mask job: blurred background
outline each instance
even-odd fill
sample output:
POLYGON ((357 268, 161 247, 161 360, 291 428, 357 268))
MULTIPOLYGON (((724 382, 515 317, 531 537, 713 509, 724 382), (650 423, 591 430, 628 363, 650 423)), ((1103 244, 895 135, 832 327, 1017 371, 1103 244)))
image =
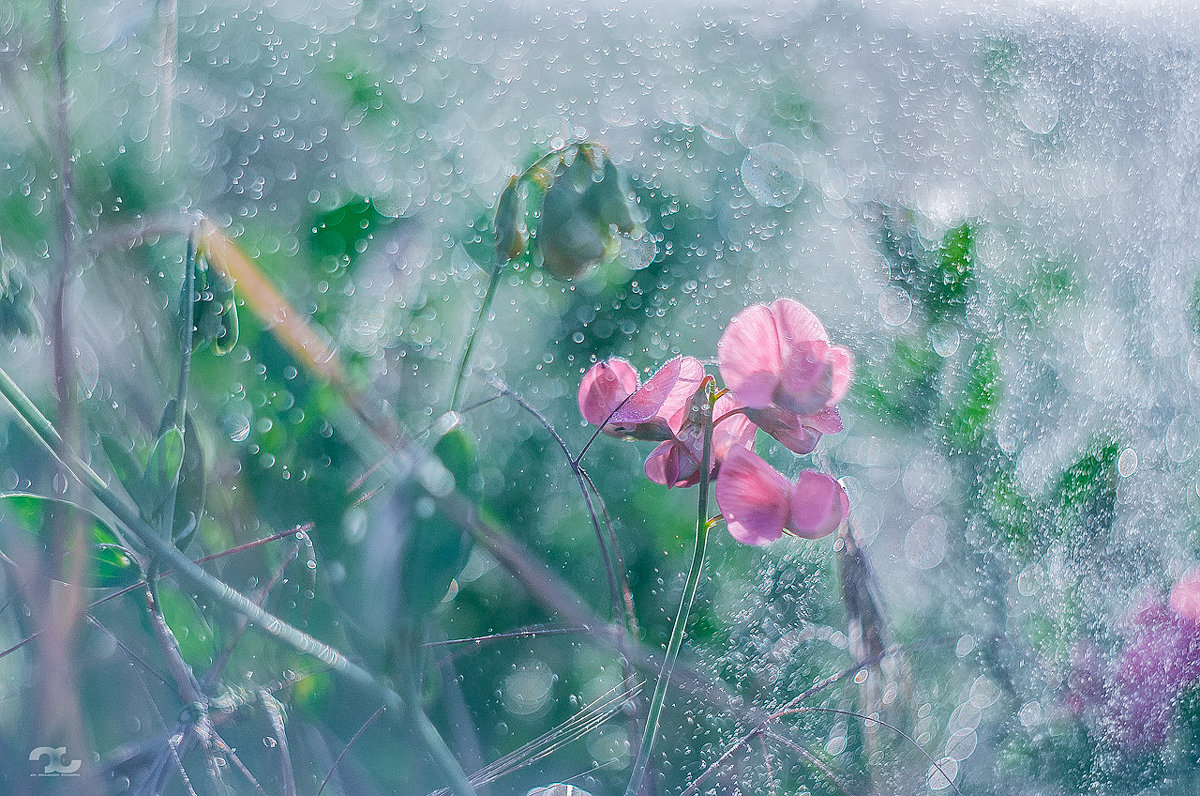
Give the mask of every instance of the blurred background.
MULTIPOLYGON (((612 3, 107 0, 66 3, 64 48, 75 239, 68 300, 80 446, 105 471, 101 432, 143 452, 154 440, 180 362, 176 320, 190 214, 202 213, 227 232, 293 306, 335 343, 351 388, 421 442, 449 404, 458 358, 492 266, 492 212, 507 180, 545 153, 585 139, 603 144, 635 196, 641 225, 613 260, 566 284, 526 261, 505 268, 473 362, 541 412, 574 453, 591 437, 574 404, 580 376, 598 358, 621 355, 646 372, 679 353, 711 360, 727 320, 746 305, 788 295, 810 306, 857 359, 843 433, 825 437, 814 463, 841 478, 852 500, 854 541, 785 539, 758 550, 715 531, 655 758, 655 792, 679 793, 768 712, 857 660, 866 635, 904 650, 823 690, 716 769, 701 793, 953 793, 986 794, 1189 794, 1200 788, 1200 649, 1166 595, 1200 556, 1198 237, 1200 233, 1200 46, 1195 12, 1165 4, 1141 11, 1066 3, 952 10, 930 3, 612 3), (853 717, 873 713, 907 735, 853 717)), ((379 542, 422 511, 376 466, 383 454, 343 399, 241 306, 239 340, 228 354, 196 353, 189 409, 209 472, 204 518, 188 555, 212 554, 311 522, 306 540, 281 539, 207 565, 245 592, 270 584, 265 607, 388 677, 395 674, 401 596, 423 573, 378 566, 379 542)), ((624 670, 612 635, 580 628, 547 602, 581 603, 604 620, 615 616, 593 529, 573 473, 547 428, 504 397, 465 411, 462 426, 478 454, 468 491, 483 513, 573 589, 539 596, 478 544, 422 628, 431 643, 548 627, 555 632, 428 647, 423 688, 429 714, 468 772, 544 734, 623 682, 624 670)), ((185 660, 200 674, 233 650, 209 693, 228 752, 217 753, 229 793, 315 793, 345 749, 325 793, 423 793, 444 786, 399 715, 374 715, 378 702, 261 634, 167 578, 160 598, 185 660)), ((95 793, 133 793, 182 711, 136 592, 92 608, 61 649, 34 642, 0 656, 0 780, 6 793, 78 793, 71 778, 41 777, 29 749, 61 746, 95 775, 95 793), (73 695, 51 710, 37 679, 58 665, 73 695)), ((56 416, 50 340, 64 198, 56 154, 54 42, 46 3, 0 0, 0 240, 3 244, 0 363, 47 413, 56 416)), ((602 437, 583 459, 616 527, 644 645, 665 645, 691 554, 695 492, 660 488, 641 475, 648 446, 602 437)), ((596 795, 621 792, 629 775, 634 707, 485 789, 501 795, 568 780, 596 795)), ((4 414, 0 422, 0 488, 94 503, 4 414)), ((41 629, 58 594, 8 550, 0 578, 0 650, 41 629)), ((193 749, 166 792, 208 792, 204 754, 193 749)), ((757 450, 789 474, 809 465, 760 434, 757 450)), ((467 406, 497 393, 479 376, 467 381, 467 406)))

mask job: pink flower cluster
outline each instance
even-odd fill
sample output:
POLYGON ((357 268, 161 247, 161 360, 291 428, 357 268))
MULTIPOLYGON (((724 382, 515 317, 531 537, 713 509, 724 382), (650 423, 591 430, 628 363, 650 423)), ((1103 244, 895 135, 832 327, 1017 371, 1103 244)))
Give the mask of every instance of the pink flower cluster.
MULTIPOLYGON (((832 345, 820 320, 807 308, 792 299, 780 299, 769 305, 753 305, 734 317, 718 343, 718 367, 727 389, 714 401, 710 477, 716 478, 716 499, 732 536, 747 544, 765 544, 788 532, 814 539, 832 532, 848 515, 849 501, 842 487, 830 476, 806 469, 793 483, 751 451, 756 430, 760 428, 797 454, 811 453, 822 435, 843 429, 836 405, 846 394, 852 377, 853 359, 848 349, 832 345)), ((672 359, 642 385, 635 368, 622 358, 610 358, 591 367, 581 382, 577 401, 584 419, 613 437, 660 442, 644 463, 647 478, 670 487, 688 487, 700 482, 708 389, 711 380, 698 358, 685 356, 672 359)))
POLYGON ((1200 678, 1200 565, 1181 577, 1173 586, 1167 602, 1156 596, 1143 598, 1124 619, 1120 631, 1127 643, 1113 664, 1105 666, 1094 642, 1082 642, 1074 649, 1069 684, 1068 706, 1077 714, 1093 718, 1120 747, 1129 751, 1143 751, 1161 747, 1167 740, 1175 721, 1175 705, 1180 694, 1200 678))

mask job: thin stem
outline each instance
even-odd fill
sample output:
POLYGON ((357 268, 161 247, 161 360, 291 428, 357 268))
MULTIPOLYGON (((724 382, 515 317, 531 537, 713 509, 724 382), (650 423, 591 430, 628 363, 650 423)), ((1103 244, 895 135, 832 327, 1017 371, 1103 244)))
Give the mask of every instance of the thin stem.
POLYGON ((830 767, 805 748, 791 740, 776 733, 769 729, 762 730, 764 736, 768 737, 788 747, 805 759, 845 796, 854 796, 851 792, 830 767))
POLYGON ((591 520, 606 573, 615 617, 622 626, 629 626, 615 571, 588 485, 590 481, 577 461, 572 455, 564 439, 553 427, 549 420, 517 393, 495 379, 488 382, 521 408, 533 416, 550 434, 564 454, 582 492, 587 512, 591 520))
POLYGON ((158 104, 156 116, 158 131, 157 142, 158 150, 155 155, 156 167, 161 170, 169 160, 172 149, 171 140, 176 93, 178 22, 178 0, 159 0, 157 12, 159 25, 158 36, 158 55, 157 59, 158 75, 157 96, 158 104))
POLYGON ((636 761, 626 791, 626 796, 637 796, 647 772, 662 708, 674 665, 683 641, 687 619, 692 606, 702 572, 709 529, 708 507, 709 478, 713 430, 712 417, 713 401, 706 398, 704 406, 704 437, 701 460, 695 547, 682 598, 668 644, 664 660, 650 705, 645 729, 636 761))
MULTIPOLYGON (((59 199, 58 227, 61 251, 53 304, 53 328, 52 339, 56 386, 62 418, 70 417, 68 407, 72 398, 72 381, 73 366, 70 355, 70 332, 66 307, 66 294, 75 265, 76 220, 74 206, 73 166, 70 155, 69 110, 70 105, 66 74, 65 0, 50 0, 50 18, 54 57, 54 88, 52 145, 58 171, 59 199)), ((71 420, 64 427, 67 431, 71 431, 71 420)))
POLYGON ((505 263, 498 256, 487 282, 479 311, 475 318, 462 354, 455 381, 450 406, 450 411, 457 411, 461 401, 461 392, 469 365, 471 357, 479 337, 488 320, 498 286, 499 277, 505 263))
POLYGON ((423 661, 422 639, 415 632, 400 640, 404 650, 402 664, 405 668, 400 673, 400 679, 405 692, 407 716, 423 745, 437 767, 449 781, 449 786, 452 792, 461 796, 475 793, 473 786, 439 732, 430 720, 421 703, 421 673, 423 661))
POLYGON ((180 311, 182 323, 181 336, 181 357, 176 394, 175 424, 181 431, 185 431, 186 415, 186 405, 193 349, 194 345, 195 305, 196 242, 194 235, 189 235, 187 241, 187 251, 184 265, 185 269, 180 311))
POLYGON ((381 705, 359 728, 351 738, 338 756, 334 761, 315 796, 321 796, 342 760, 359 738, 369 727, 386 709, 386 705, 381 705))

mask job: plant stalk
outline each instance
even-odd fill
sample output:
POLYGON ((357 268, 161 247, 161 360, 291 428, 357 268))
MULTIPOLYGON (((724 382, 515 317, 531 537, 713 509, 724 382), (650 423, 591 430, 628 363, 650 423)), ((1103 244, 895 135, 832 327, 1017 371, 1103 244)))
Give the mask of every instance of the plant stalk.
POLYGON ((647 773, 663 704, 674 666, 684 637, 686 625, 702 572, 709 530, 708 507, 709 478, 713 432, 712 413, 714 400, 709 396, 705 401, 704 434, 701 461, 695 546, 681 601, 668 643, 664 660, 649 707, 645 729, 625 796, 638 796, 647 773))
POLYGON ((499 278, 505 263, 498 256, 489 277, 479 311, 474 321, 466 342, 457 372, 450 405, 450 411, 457 411, 461 405, 462 389, 469 366, 470 360, 478 339, 487 323, 498 287, 499 278))

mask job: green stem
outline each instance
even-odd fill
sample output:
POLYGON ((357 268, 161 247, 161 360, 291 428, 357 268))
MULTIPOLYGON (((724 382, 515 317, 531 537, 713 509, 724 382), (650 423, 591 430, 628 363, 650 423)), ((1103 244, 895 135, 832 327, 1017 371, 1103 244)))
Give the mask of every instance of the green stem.
POLYGON ((713 430, 712 415, 713 400, 707 399, 704 420, 704 437, 701 460, 695 548, 680 604, 647 716, 647 722, 625 796, 638 796, 647 771, 657 732, 660 715, 671 676, 684 637, 686 624, 702 572, 709 530, 708 509, 709 476, 713 430))
POLYGON ((421 703, 421 674, 424 656, 422 638, 415 633, 408 633, 400 642, 406 646, 403 664, 406 669, 399 674, 404 688, 409 720, 416 731, 427 752, 449 782, 454 794, 473 793, 473 787, 443 738, 426 713, 421 703))
MULTIPOLYGON (((180 300, 181 304, 179 310, 181 322, 180 339, 180 361, 175 400, 173 423, 184 437, 184 447, 198 443, 187 438, 186 407, 190 376, 191 363, 194 345, 196 248, 194 235, 188 235, 185 262, 185 271, 180 300)), ((162 537, 174 540, 179 529, 174 527, 175 506, 178 499, 179 481, 177 477, 164 503, 159 519, 162 537)), ((196 523, 201 519, 197 515, 196 523)))
POLYGON ((487 322, 498 286, 497 282, 505 263, 498 257, 488 280, 481 303, 480 309, 474 321, 463 352, 456 377, 449 411, 457 411, 460 406, 462 388, 472 355, 478 338, 487 322))
MULTIPOLYGON (((117 496, 89 465, 63 447, 61 456, 55 451, 55 443, 61 444, 61 438, 50 423, 4 370, 0 367, 0 393, 16 410, 22 425, 50 454, 64 463, 71 475, 92 492, 96 497, 158 560, 168 563, 178 576, 219 605, 246 618, 266 633, 302 654, 315 658, 354 684, 375 696, 391 709, 401 712, 407 709, 406 701, 395 691, 339 651, 265 610, 252 600, 186 558, 169 539, 165 539, 117 496)), ((458 796, 475 796, 469 783, 464 787, 452 785, 452 791, 458 796)), ((465 781, 465 775, 451 755, 444 763, 453 763, 458 775, 451 778, 454 783, 465 781)))
POLYGON ((195 294, 196 248, 194 235, 188 235, 184 280, 181 296, 182 305, 180 311, 182 324, 181 335, 181 357, 176 394, 175 425, 184 431, 186 422, 186 406, 194 341, 195 313, 195 294))

